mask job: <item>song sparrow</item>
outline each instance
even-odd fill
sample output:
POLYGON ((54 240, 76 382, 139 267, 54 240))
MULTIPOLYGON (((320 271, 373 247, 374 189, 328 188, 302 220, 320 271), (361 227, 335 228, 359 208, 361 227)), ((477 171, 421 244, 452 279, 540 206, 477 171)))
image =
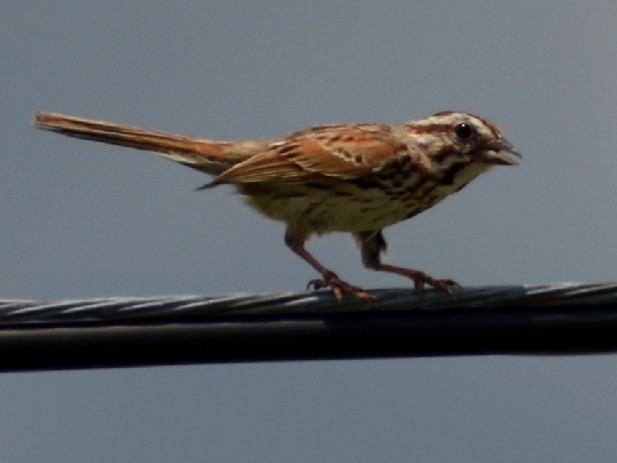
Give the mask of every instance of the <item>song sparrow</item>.
POLYGON ((381 256, 387 247, 382 228, 414 216, 436 204, 449 195, 458 191, 480 174, 496 165, 514 165, 518 163, 507 153, 520 157, 519 152, 503 137, 499 128, 487 119, 465 112, 445 111, 423 119, 397 125, 367 123, 322 125, 295 132, 280 138, 259 140, 223 141, 191 137, 61 114, 37 112, 33 121, 37 127, 84 139, 152 151, 177 162, 215 176, 213 180, 199 189, 211 188, 221 184, 231 184, 246 197, 249 205, 266 216, 286 223, 285 244, 316 270, 322 278, 309 282, 314 288, 330 287, 337 298, 350 294, 362 299, 375 299, 371 294, 342 280, 338 275, 324 266, 305 249, 305 243, 311 236, 332 232, 350 232, 360 248, 363 264, 368 268, 397 274, 413 279, 417 292, 427 284, 449 293, 457 283, 448 279, 435 279, 420 271, 382 263, 381 256))

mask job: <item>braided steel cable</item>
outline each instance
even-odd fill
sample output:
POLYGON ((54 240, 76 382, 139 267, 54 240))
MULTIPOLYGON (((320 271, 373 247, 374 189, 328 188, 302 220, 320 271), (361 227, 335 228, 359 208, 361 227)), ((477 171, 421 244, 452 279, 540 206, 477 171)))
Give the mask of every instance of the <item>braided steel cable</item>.
POLYGON ((369 303, 350 298, 337 301, 328 291, 278 294, 242 294, 218 296, 197 296, 125 297, 54 301, 0 300, 0 371, 138 366, 215 362, 481 354, 514 353, 551 354, 617 352, 617 283, 605 283, 563 283, 548 285, 473 287, 459 289, 451 296, 430 290, 419 296, 408 288, 371 290, 379 299, 369 303))

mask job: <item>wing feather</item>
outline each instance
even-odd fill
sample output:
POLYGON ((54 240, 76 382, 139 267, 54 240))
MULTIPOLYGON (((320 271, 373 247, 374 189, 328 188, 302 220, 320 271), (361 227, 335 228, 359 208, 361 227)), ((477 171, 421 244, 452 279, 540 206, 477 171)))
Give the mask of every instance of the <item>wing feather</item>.
POLYGON ((296 133, 280 141, 271 144, 267 150, 237 164, 222 173, 215 179, 215 183, 293 182, 304 181, 320 176, 344 178, 355 178, 362 177, 380 169, 383 165, 396 156, 405 146, 391 135, 390 125, 357 125, 322 126, 296 133))

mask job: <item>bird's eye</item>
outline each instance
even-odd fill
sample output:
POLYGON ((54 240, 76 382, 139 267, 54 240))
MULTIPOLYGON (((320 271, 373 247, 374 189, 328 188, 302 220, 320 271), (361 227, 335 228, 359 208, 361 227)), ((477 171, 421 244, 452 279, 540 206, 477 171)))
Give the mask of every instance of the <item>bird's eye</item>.
POLYGON ((470 124, 466 123, 459 123, 455 128, 455 133, 458 139, 462 141, 466 141, 467 140, 473 135, 474 131, 473 127, 470 124))

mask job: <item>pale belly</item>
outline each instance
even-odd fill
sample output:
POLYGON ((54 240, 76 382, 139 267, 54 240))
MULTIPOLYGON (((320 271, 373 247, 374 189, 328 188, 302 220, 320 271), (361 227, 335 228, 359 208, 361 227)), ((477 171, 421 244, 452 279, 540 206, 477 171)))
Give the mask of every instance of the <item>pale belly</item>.
POLYGON ((252 207, 269 218, 289 224, 294 228, 302 229, 310 233, 345 232, 354 232, 378 230, 411 217, 435 205, 446 197, 462 188, 485 169, 464 169, 451 182, 441 183, 431 178, 417 176, 386 188, 374 182, 360 181, 344 182, 340 180, 332 181, 328 179, 300 184, 289 183, 273 184, 254 184, 236 185, 239 191, 247 197, 246 202, 252 207))

